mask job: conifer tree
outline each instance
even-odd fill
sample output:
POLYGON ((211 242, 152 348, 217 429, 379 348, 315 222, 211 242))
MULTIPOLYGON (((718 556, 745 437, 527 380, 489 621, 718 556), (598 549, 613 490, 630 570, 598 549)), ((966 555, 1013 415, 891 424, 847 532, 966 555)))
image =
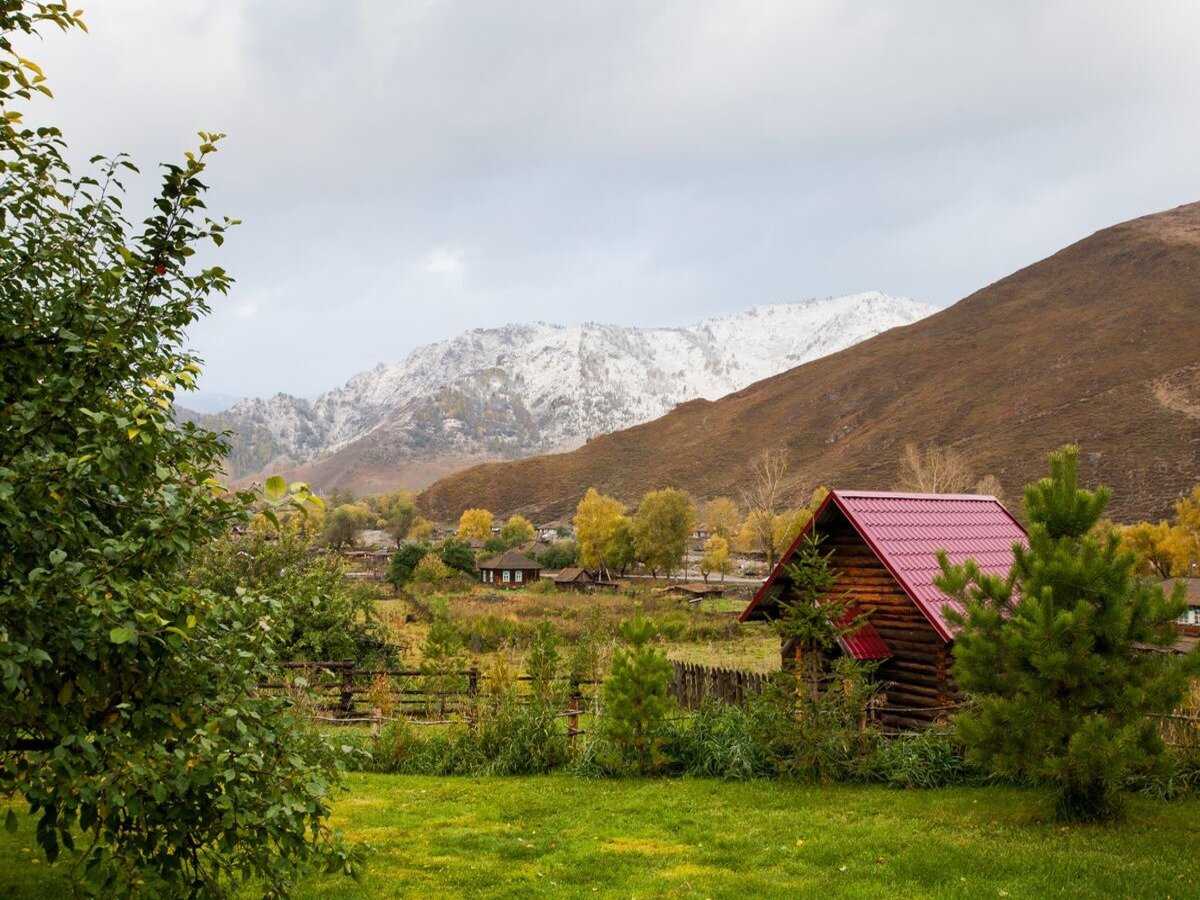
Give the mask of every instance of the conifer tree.
POLYGON ((961 629, 955 644, 955 677, 976 703, 959 717, 958 726, 972 759, 999 774, 1031 778, 1055 786, 1057 815, 1064 820, 1098 820, 1120 813, 1122 787, 1132 773, 1150 770, 1163 762, 1164 748, 1151 715, 1169 713, 1182 698, 1189 675, 1200 670, 1200 655, 1180 656, 1145 649, 1169 647, 1175 637, 1175 620, 1184 609, 1181 591, 1167 598, 1160 587, 1135 575, 1135 555, 1121 548, 1118 535, 1092 531, 1110 499, 1108 489, 1084 490, 1078 486, 1078 448, 1069 445, 1050 455, 1051 476, 1025 488, 1025 506, 1029 523, 1028 546, 1016 545, 1012 569, 1006 579, 983 573, 974 561, 952 566, 942 553, 938 587, 964 604, 965 614, 947 611, 961 629))
POLYGON ((780 613, 775 625, 787 652, 791 654, 792 669, 805 686, 811 698, 816 698, 828 653, 835 647, 839 637, 857 630, 866 619, 866 615, 858 612, 847 594, 834 594, 839 573, 831 564, 832 551, 822 552, 822 537, 810 534, 798 546, 792 560, 785 568, 786 577, 780 589, 780 613))
POLYGON ((639 615, 621 624, 620 634, 628 646, 618 648, 613 657, 611 673, 604 687, 605 710, 604 731, 611 745, 612 758, 609 762, 615 768, 631 768, 640 774, 649 774, 659 769, 665 761, 662 746, 663 723, 669 706, 668 689, 671 668, 664 654, 650 643, 656 632, 654 624, 648 618, 639 615))

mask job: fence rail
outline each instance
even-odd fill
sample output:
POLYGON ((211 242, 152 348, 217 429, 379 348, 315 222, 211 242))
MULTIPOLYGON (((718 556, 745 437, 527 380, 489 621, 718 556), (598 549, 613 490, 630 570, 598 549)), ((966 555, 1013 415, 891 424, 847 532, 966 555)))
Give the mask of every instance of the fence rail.
MULTIPOLYGON (((452 721, 471 720, 477 703, 485 694, 486 675, 476 668, 433 671, 420 669, 360 669, 350 660, 327 660, 323 661, 293 661, 280 664, 283 671, 298 673, 300 677, 259 683, 259 690, 269 694, 294 696, 315 720, 337 724, 374 723, 403 719, 414 724, 445 724, 452 721)), ((561 715, 569 720, 569 733, 579 733, 578 720, 584 709, 584 701, 597 682, 589 679, 558 678, 565 688, 567 708, 561 715)), ((534 680, 529 674, 512 675, 512 681, 524 685, 534 680)))

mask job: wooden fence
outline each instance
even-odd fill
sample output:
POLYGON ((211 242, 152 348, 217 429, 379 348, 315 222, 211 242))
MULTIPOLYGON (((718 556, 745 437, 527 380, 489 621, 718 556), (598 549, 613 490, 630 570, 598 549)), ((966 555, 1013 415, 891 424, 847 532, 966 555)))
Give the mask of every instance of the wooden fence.
MULTIPOLYGON (((417 724, 448 724, 455 721, 472 721, 478 701, 487 700, 486 676, 475 668, 432 672, 418 669, 360 669, 351 661, 295 661, 280 664, 286 673, 294 673, 280 681, 259 684, 259 689, 265 693, 290 696, 316 720, 337 724, 370 723, 401 719, 417 724)), ((578 723, 596 683, 590 680, 561 679, 567 707, 560 715, 568 719, 568 735, 582 734, 578 723)), ((533 677, 522 674, 512 678, 519 685, 528 684, 533 677)))
POLYGON ((712 667, 672 660, 671 664, 673 669, 670 692, 681 707, 691 709, 698 708, 706 699, 737 704, 745 703, 752 695, 760 693, 769 681, 769 676, 758 672, 712 667))

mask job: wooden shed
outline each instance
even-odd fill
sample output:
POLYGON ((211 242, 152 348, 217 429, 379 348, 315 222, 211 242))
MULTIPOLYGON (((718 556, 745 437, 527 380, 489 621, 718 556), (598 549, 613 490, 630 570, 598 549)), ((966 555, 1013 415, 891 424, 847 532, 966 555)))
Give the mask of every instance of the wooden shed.
MULTIPOLYGON (((842 651, 859 659, 881 661, 876 676, 882 681, 887 707, 899 708, 881 719, 898 726, 918 727, 936 720, 960 695, 951 678, 953 627, 945 618, 945 607, 956 605, 932 583, 940 570, 935 554, 944 549, 954 563, 973 557, 985 572, 1007 575, 1013 559, 1012 545, 1027 540, 1023 529, 998 500, 991 496, 919 494, 835 490, 828 495, 800 536, 791 545, 739 618, 743 621, 773 618, 788 589, 786 568, 800 543, 815 531, 838 574, 835 592, 852 600, 856 612, 867 611, 867 623, 840 642, 842 651)), ((787 666, 792 648, 781 648, 787 666)))
POLYGON ((483 583, 502 588, 515 588, 531 582, 535 582, 540 578, 541 564, 527 557, 515 550, 509 550, 504 553, 479 563, 480 578, 483 583))
POLYGON ((558 572, 553 579, 555 585, 562 588, 580 590, 587 590, 595 583, 595 579, 587 570, 580 567, 567 567, 558 572))

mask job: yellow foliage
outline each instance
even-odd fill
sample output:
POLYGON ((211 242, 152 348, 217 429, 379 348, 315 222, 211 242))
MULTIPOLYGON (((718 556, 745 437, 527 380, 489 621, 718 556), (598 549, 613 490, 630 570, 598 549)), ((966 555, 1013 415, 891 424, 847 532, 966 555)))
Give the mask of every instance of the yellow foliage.
POLYGON ((719 535, 727 540, 733 539, 739 529, 740 519, 740 514, 737 504, 730 497, 717 497, 705 504, 702 519, 703 524, 710 533, 719 535))
POLYGON ((407 534, 407 540, 420 542, 429 540, 433 534, 433 524, 423 517, 418 517, 411 526, 407 534))
POLYGON ((579 563, 586 568, 598 568, 603 564, 605 551, 625 511, 625 505, 614 498, 602 494, 591 486, 578 505, 573 521, 579 550, 579 563))
POLYGON ((475 508, 466 510, 461 514, 457 531, 458 538, 469 539, 488 540, 491 536, 491 532, 493 521, 493 514, 485 509, 475 508))
POLYGON ((785 552, 799 535, 812 516, 813 511, 805 507, 787 510, 775 517, 772 523, 772 539, 776 554, 781 554, 785 552))
POLYGON ((700 571, 706 577, 712 573, 719 573, 723 576, 731 570, 729 547, 728 541, 719 535, 714 534, 705 541, 704 548, 704 553, 700 563, 700 571))

